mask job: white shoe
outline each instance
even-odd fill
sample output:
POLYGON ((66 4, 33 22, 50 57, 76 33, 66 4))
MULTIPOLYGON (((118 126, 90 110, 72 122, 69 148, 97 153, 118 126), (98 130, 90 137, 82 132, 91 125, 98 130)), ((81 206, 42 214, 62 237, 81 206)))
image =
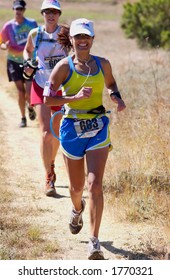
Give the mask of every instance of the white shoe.
POLYGON ((104 256, 103 253, 100 248, 100 244, 99 240, 95 237, 91 237, 88 246, 89 255, 88 256, 89 261, 90 260, 104 260, 104 256))

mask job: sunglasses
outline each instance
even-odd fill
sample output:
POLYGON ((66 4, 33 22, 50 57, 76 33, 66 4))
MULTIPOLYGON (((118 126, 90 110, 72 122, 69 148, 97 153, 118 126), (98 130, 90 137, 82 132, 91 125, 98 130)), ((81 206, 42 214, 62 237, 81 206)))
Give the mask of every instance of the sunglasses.
POLYGON ((79 40, 82 39, 88 39, 92 38, 92 37, 86 34, 78 34, 74 36, 74 38, 79 40))
POLYGON ((57 15, 55 14, 60 14, 59 10, 55 9, 46 9, 41 12, 47 15, 52 14, 57 15))
POLYGON ((19 11, 23 11, 25 9, 23 8, 17 8, 13 10, 19 11))

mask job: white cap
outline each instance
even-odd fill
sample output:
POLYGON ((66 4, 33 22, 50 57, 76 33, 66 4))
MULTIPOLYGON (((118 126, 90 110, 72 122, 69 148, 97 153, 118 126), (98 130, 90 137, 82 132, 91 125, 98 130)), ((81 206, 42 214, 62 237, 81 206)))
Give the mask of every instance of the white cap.
POLYGON ((79 34, 85 34, 91 36, 92 38, 95 34, 94 35, 93 21, 87 20, 89 19, 81 18, 73 21, 72 22, 70 28, 70 36, 72 36, 72 37, 79 34))
POLYGON ((46 9, 50 9, 50 8, 59 10, 61 13, 61 8, 60 3, 56 0, 44 0, 41 7, 41 11, 46 9))

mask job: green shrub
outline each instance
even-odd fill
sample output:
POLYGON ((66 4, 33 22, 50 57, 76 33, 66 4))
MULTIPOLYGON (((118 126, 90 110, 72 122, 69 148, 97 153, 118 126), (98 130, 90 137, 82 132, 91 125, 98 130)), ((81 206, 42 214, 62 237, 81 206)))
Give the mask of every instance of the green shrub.
POLYGON ((136 38, 138 43, 142 47, 148 45, 152 47, 162 47, 170 50, 170 0, 140 0, 132 4, 128 2, 123 6, 124 10, 123 12, 121 26, 124 30, 128 38, 136 38))

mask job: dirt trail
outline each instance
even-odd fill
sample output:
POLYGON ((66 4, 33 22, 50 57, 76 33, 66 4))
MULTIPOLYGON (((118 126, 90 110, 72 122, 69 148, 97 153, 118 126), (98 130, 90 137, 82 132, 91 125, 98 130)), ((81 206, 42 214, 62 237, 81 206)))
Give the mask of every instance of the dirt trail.
MULTIPOLYGON (((82 259, 87 259, 87 247, 89 235, 88 196, 86 190, 84 194, 87 204, 84 215, 84 226, 80 234, 74 236, 69 232, 68 223, 71 206, 71 201, 69 197, 68 184, 68 180, 61 152, 59 152, 56 160, 57 182, 57 186, 58 198, 51 198, 47 197, 43 194, 44 178, 44 172, 39 151, 39 131, 37 121, 32 122, 28 120, 28 127, 23 129, 18 128, 19 113, 16 100, 12 98, 3 90, 0 95, 0 101, 1 107, 0 111, 3 122, 1 129, 1 133, 6 145, 2 147, 5 153, 6 162, 4 166, 8 173, 8 189, 13 192, 15 196, 13 206, 24 210, 28 207, 33 207, 34 211, 39 210, 33 219, 35 225, 41 225, 43 228, 43 236, 50 240, 56 240, 60 247, 57 258, 67 260, 82 259), (28 182, 30 182, 30 187, 28 188, 28 182)), ((113 217, 112 209, 106 205, 105 206, 100 233, 100 240, 106 259, 148 259, 147 255, 137 252, 137 248, 142 248, 143 244, 150 242, 150 236, 152 236, 152 244, 157 241, 158 234, 162 238, 166 238, 163 234, 160 227, 139 224, 138 225, 115 223, 113 217)))

